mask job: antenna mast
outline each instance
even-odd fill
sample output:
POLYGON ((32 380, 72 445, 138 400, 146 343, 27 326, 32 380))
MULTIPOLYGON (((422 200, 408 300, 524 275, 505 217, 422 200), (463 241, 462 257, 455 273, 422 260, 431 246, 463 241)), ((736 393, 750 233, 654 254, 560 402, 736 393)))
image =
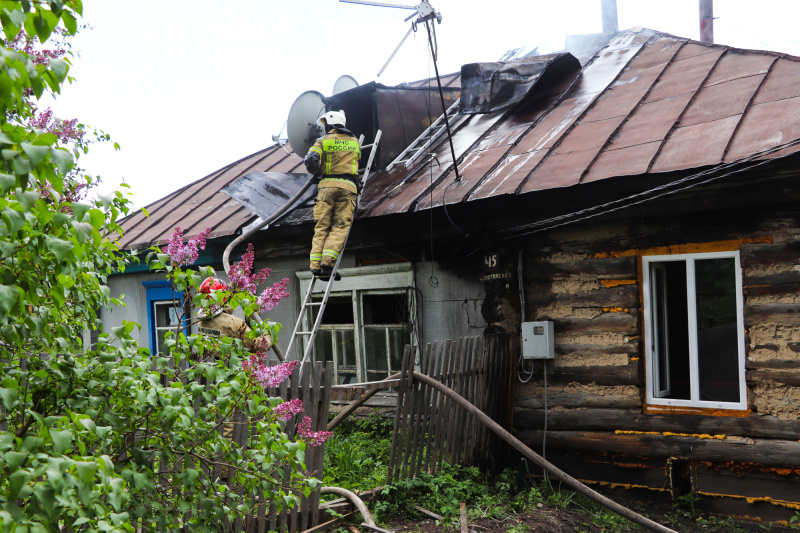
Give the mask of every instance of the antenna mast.
POLYGON ((441 24, 442 14, 434 9, 428 0, 423 0, 415 6, 411 6, 378 2, 370 0, 339 0, 340 2, 413 10, 417 11, 403 21, 407 22, 416 16, 409 29, 379 72, 377 77, 381 75, 413 30, 416 32, 418 24, 424 24, 427 32, 430 50, 433 61, 447 133, 456 177, 454 181, 460 181, 461 179, 458 169, 446 107, 444 100, 437 61, 438 55, 438 43, 436 39, 434 20, 441 24))

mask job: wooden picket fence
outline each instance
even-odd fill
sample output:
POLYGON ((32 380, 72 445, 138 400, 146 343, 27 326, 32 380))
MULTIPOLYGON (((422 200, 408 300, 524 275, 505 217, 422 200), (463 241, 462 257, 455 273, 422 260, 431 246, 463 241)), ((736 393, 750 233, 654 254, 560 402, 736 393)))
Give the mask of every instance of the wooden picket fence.
MULTIPOLYGON (((268 390, 270 396, 280 397, 285 401, 296 399, 302 399, 306 415, 312 418, 312 431, 326 430, 331 397, 333 369, 332 362, 312 364, 306 361, 302 374, 299 368, 295 370, 291 377, 278 388, 268 390)), ((271 498, 262 494, 256 515, 225 526, 228 531, 251 533, 265 533, 269 531, 289 532, 293 533, 306 530, 318 525, 319 490, 315 490, 307 497, 296 493, 301 503, 292 509, 278 512, 271 498)), ((325 444, 317 447, 307 447, 305 452, 306 476, 322 479, 325 444)), ((249 432, 252 426, 243 413, 238 413, 234 427, 233 440, 242 446, 247 447, 249 432)), ((286 432, 290 438, 294 439, 297 424, 291 421, 286 426, 286 432)))
MULTIPOLYGON (((502 466, 506 445, 472 415, 437 390, 413 379, 414 352, 407 346, 404 356, 398 393, 397 407, 387 481, 413 478, 421 472, 435 472, 441 469, 443 463, 465 465, 502 466)), ((504 427, 510 429, 513 422, 513 393, 518 337, 502 335, 467 337, 452 341, 430 343, 425 347, 420 371, 452 389, 504 427)))

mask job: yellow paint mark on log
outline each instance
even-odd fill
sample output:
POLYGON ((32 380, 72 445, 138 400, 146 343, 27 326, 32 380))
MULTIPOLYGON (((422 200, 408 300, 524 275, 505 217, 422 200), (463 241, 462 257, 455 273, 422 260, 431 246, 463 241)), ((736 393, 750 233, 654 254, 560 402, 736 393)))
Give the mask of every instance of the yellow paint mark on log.
POLYGON ((628 279, 624 280, 620 280, 604 279, 605 280, 600 280, 601 284, 608 288, 625 285, 633 285, 637 283, 637 280, 628 279))
POLYGON ((628 308, 616 307, 604 307, 602 312, 611 313, 628 313, 629 309, 628 308))
POLYGON ((640 489, 658 492, 669 492, 669 489, 658 487, 653 487, 645 485, 633 484, 627 484, 615 482, 602 481, 581 479, 580 481, 586 485, 593 485, 604 486, 612 488, 623 488, 627 490, 634 489, 640 489))
POLYGON ((702 439, 709 439, 724 440, 726 437, 725 433, 720 435, 700 434, 677 433, 673 432, 646 432, 631 430, 615 430, 615 434, 647 435, 679 436, 680 437, 690 437, 702 439))
POLYGON ((773 239, 771 235, 750 237, 738 239, 701 243, 690 243, 641 249, 635 248, 631 249, 607 252, 600 252, 592 255, 592 258, 599 259, 626 257, 638 255, 662 255, 726 251, 739 250, 742 245, 763 243, 768 244, 772 243, 773 239))
POLYGON ((632 361, 638 361, 640 358, 638 356, 634 356, 629 359, 632 361))

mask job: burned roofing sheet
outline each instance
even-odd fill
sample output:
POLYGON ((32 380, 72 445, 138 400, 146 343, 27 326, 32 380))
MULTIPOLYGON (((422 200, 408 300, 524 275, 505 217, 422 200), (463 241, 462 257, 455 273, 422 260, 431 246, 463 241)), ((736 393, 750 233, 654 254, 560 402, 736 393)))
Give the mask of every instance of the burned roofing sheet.
POLYGON ((547 72, 559 71, 564 75, 574 75, 580 68, 580 62, 568 53, 563 53, 504 62, 466 64, 462 67, 461 76, 462 90, 459 111, 464 114, 486 113, 505 109, 518 103, 528 94, 535 84, 544 78, 547 72))
MULTIPOLYGON (((734 161, 800 138, 800 121, 793 120, 800 112, 800 59, 782 54, 734 49, 725 46, 705 44, 648 30, 618 33, 556 96, 537 83, 522 102, 505 111, 459 118, 453 126, 453 138, 461 181, 456 181, 448 148, 442 143, 430 149, 438 157, 421 157, 415 167, 377 176, 365 192, 361 208, 367 216, 376 216, 512 194, 520 194, 561 187, 569 187, 613 177, 686 170, 734 161)), ((795 146, 769 158, 800 150, 795 146)))

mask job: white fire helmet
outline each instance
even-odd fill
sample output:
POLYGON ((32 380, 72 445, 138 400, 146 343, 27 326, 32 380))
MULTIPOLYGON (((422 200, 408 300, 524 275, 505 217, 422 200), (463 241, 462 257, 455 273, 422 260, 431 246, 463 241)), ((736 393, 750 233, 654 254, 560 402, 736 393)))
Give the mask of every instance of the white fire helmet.
POLYGON ((340 110, 341 111, 330 111, 324 114, 319 120, 325 124, 332 126, 335 125, 341 125, 342 127, 346 126, 346 119, 344 111, 340 110))

